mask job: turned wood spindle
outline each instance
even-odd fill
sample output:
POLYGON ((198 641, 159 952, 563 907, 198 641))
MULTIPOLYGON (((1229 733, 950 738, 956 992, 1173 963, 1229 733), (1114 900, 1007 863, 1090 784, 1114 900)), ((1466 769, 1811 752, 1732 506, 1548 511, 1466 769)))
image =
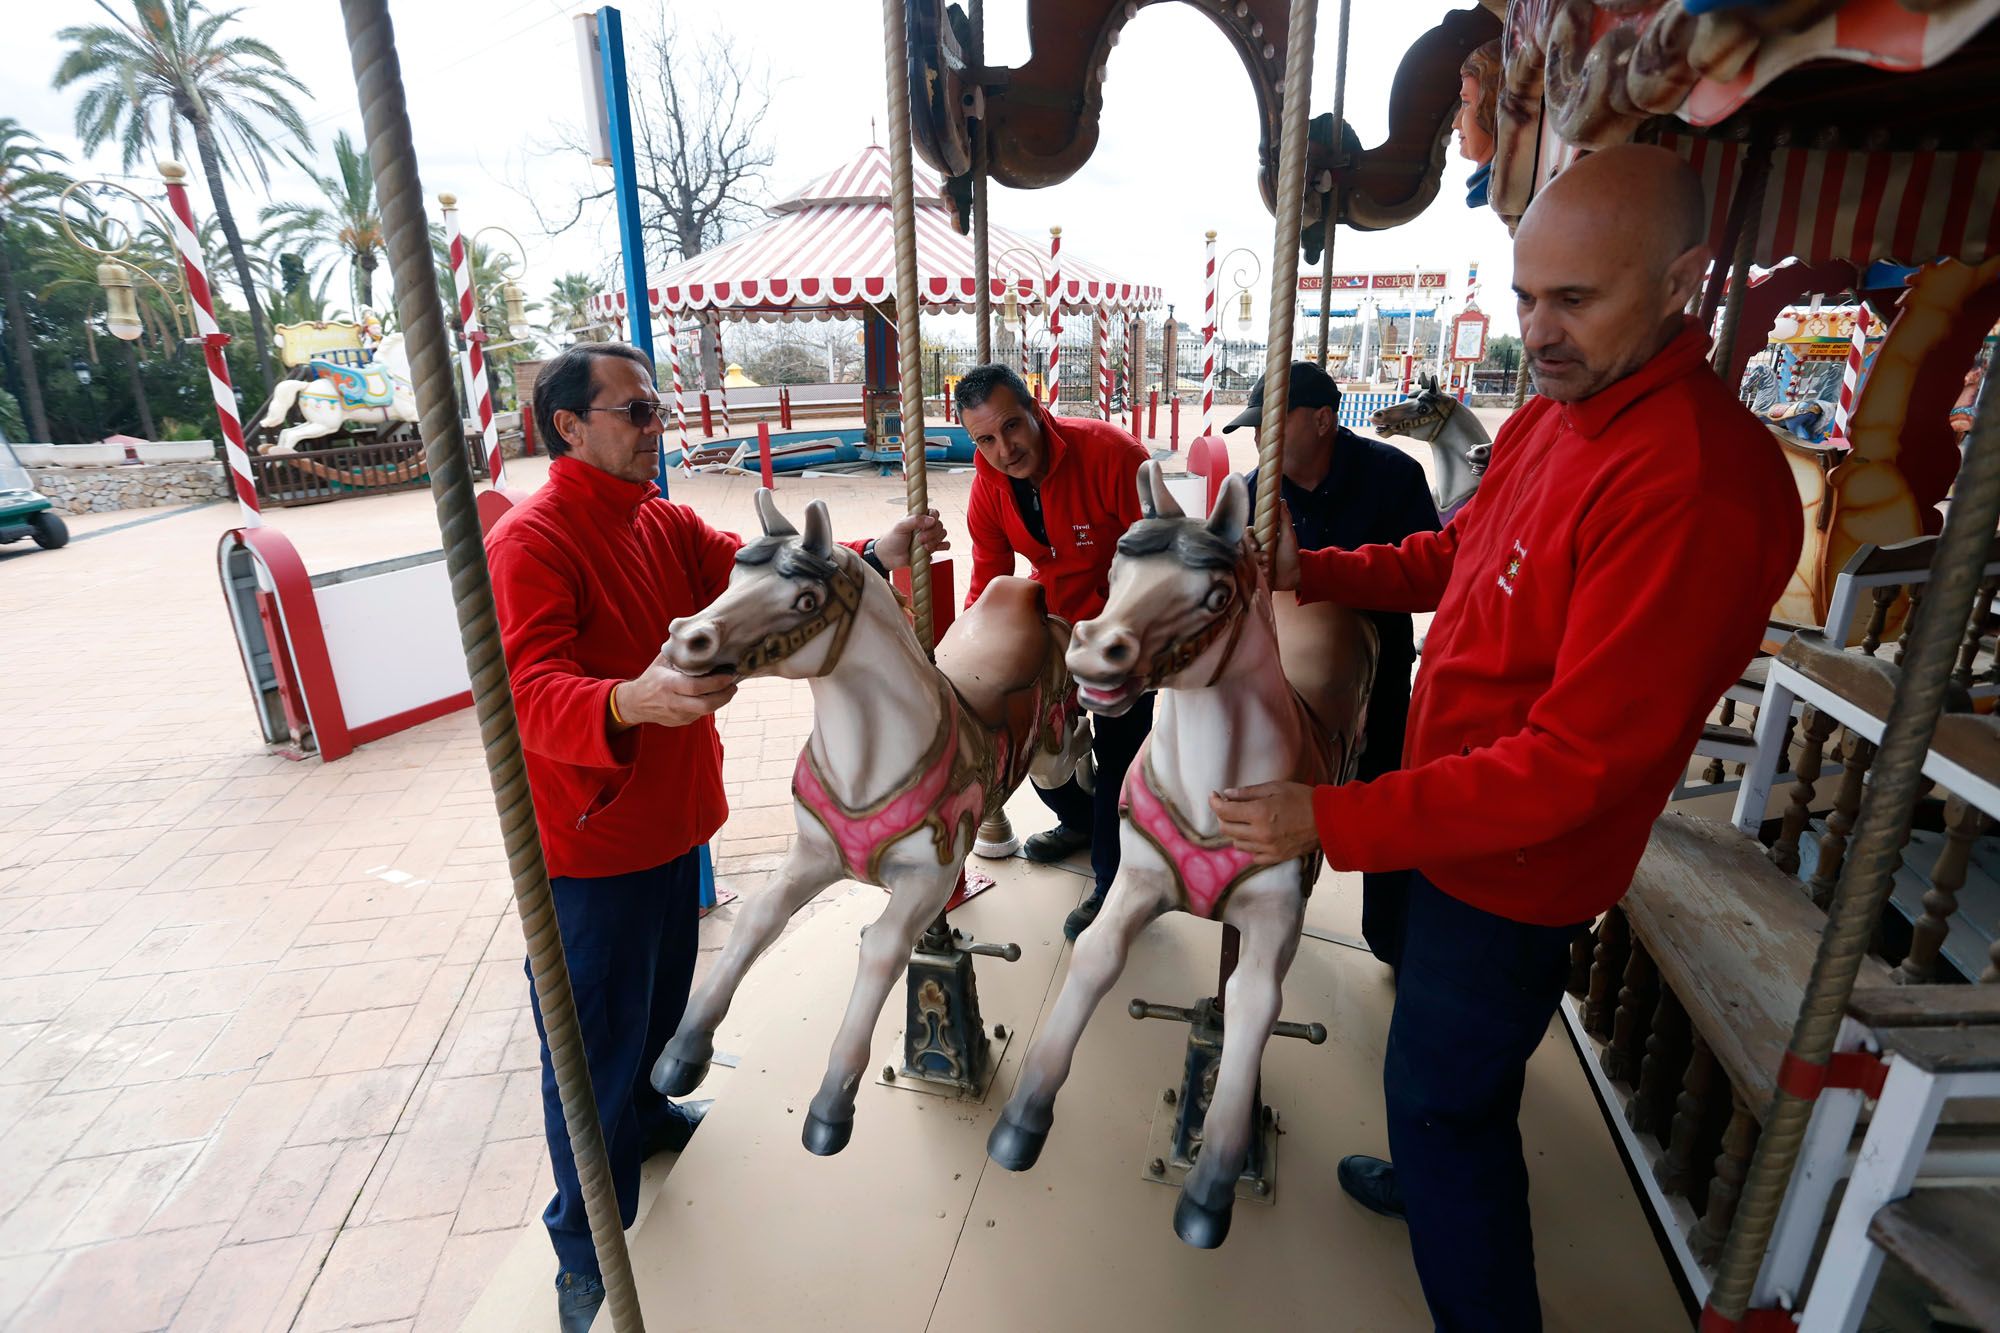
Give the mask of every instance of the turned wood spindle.
POLYGON ((1759 1128, 1744 1099, 1739 1093, 1732 1098, 1731 1114, 1714 1167, 1706 1210, 1689 1233, 1690 1246, 1699 1262, 1705 1265, 1713 1264, 1730 1229, 1759 1128))
POLYGON ((1628 960, 1613 1021, 1612 1037, 1603 1059, 1604 1072, 1614 1081, 1635 1083, 1638 1075, 1643 1041, 1652 1021, 1658 990, 1658 971, 1642 942, 1635 935, 1631 940, 1628 960))
POLYGON ((1628 923, 1622 912, 1614 907, 1600 923, 1583 1013, 1583 1020, 1586 1031, 1602 1040, 1609 1040, 1614 1004, 1614 980, 1622 972, 1629 933, 1628 923))
POLYGON ((1914 924, 1910 950, 1893 975, 1902 983, 1921 983, 1935 980, 1939 972, 1940 952, 1949 930, 1949 921, 1958 908, 1958 895, 1965 885, 1972 848, 1986 821, 1983 813, 1961 798, 1951 794, 1946 801, 1945 842, 1931 873, 1931 886, 1922 897, 1923 912, 1914 924))
POLYGON ((1824 911, 1830 904, 1839 876, 1860 803, 1867 769, 1877 748, 1861 736, 1850 733, 1847 761, 1833 811, 1829 814, 1825 835, 1820 839, 1819 860, 1809 886, 1812 901, 1824 911))
POLYGON ((1665 1192, 1687 1197, 1693 1190, 1696 1148, 1715 1071, 1715 1062, 1712 1052, 1698 1031, 1690 1031, 1690 1055, 1683 1074, 1681 1090, 1675 1101, 1666 1150, 1654 1169, 1656 1180, 1665 1192))
POLYGON ((1816 784, 1823 770, 1825 746, 1835 727, 1832 715, 1817 709, 1809 709, 1806 713, 1802 751, 1778 838, 1770 850, 1770 858, 1776 866, 1787 874, 1795 875, 1800 867, 1799 841, 1810 820, 1811 804, 1816 794, 1816 784))
POLYGON ((2000 592, 2000 580, 1989 580, 1981 585, 1952 676, 1953 680, 1969 690, 1973 682, 1975 663, 1982 639, 1991 620, 1991 605, 1996 594, 2000 592))
POLYGON ((1570 965, 1566 985, 1567 994, 1580 999, 1586 995, 1595 941, 1594 931, 1588 927, 1578 930, 1571 940, 1570 949, 1570 965))
POLYGON ((1872 657, 1877 653, 1886 627, 1889 612, 1902 590, 1894 585, 1873 588, 1871 608, 1860 645, 1862 653, 1872 657))
POLYGON ((1691 1030, 1685 1011, 1671 990, 1662 984, 1658 991, 1636 1089, 1625 1105, 1627 1119, 1634 1132, 1651 1133, 1664 1143, 1673 1111, 1675 1092, 1672 1082, 1675 1056, 1687 1045, 1691 1030))

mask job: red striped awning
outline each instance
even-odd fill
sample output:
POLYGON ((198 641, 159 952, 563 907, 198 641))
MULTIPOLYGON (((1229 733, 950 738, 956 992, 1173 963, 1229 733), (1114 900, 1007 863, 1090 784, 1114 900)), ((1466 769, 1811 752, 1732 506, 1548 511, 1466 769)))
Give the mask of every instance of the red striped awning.
MULTIPOLYGON (((1861 265, 1880 260, 1916 265, 1947 257, 1976 264, 2000 252, 2000 151, 1855 151, 1789 147, 1774 150, 1759 232, 1751 248, 1750 262, 1766 269, 1792 256, 1809 263, 1838 259, 1861 265)), ((1677 133, 1662 136, 1661 143, 1683 157, 1704 177, 1712 207, 1709 243, 1713 253, 1722 254, 1725 220, 1748 146, 1677 133)))
MULTIPOLYGON (((725 312, 737 319, 826 319, 851 316, 861 307, 893 301, 895 265, 890 173, 887 149, 872 145, 854 159, 771 208, 770 222, 660 274, 648 294, 654 313, 725 312)), ((918 284, 927 313, 971 312, 977 295, 971 238, 955 231, 936 174, 915 163, 918 284)), ((1162 304, 1161 289, 1120 277, 1064 249, 1061 258, 1061 307, 1066 311, 1128 313, 1162 304)), ((1050 238, 1027 237, 995 225, 989 232, 991 298, 998 303, 1011 284, 1020 297, 1045 295, 1050 238)), ((591 310, 600 317, 623 318, 627 301, 622 291, 592 297, 591 310)))

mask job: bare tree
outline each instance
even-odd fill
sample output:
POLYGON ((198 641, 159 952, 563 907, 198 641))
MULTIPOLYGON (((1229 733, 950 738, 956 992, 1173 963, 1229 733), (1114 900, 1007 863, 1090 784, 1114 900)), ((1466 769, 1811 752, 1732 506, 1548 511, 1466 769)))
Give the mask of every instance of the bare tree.
MULTIPOLYGON (((651 205, 641 210, 642 236, 650 272, 693 257, 757 219, 761 211, 754 200, 766 192, 764 173, 775 161, 775 150, 764 129, 770 101, 769 79, 740 53, 731 37, 714 33, 698 43, 686 41, 674 27, 663 27, 641 38, 630 64, 636 189, 651 205)), ((568 218, 545 214, 532 192, 525 190, 546 235, 561 234, 580 223, 587 204, 610 195, 609 187, 580 199, 568 218)), ((711 325, 703 325, 703 355, 711 384, 719 382, 722 372, 711 325)), ((564 136, 555 147, 557 151, 581 151, 580 137, 564 136)))

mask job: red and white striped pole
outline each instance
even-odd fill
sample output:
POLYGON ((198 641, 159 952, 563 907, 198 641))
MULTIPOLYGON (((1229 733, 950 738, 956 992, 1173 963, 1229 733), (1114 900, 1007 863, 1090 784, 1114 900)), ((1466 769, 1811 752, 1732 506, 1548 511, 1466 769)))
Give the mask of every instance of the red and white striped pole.
POLYGON ((444 193, 437 197, 442 210, 451 267, 465 343, 463 370, 467 401, 472 404, 480 425, 490 484, 497 488, 502 486, 503 455, 500 450, 483 350, 486 335, 481 327, 467 248, 463 243, 454 194, 444 193))
POLYGON ((1205 233, 1205 273, 1206 281, 1203 326, 1203 383, 1201 436, 1213 435, 1215 364, 1214 348, 1217 331, 1217 308, 1218 298, 1216 252, 1217 233, 1211 229, 1205 233))
POLYGON ((1833 435, 1845 438, 1850 417, 1864 376, 1870 315, 1864 303, 1859 307, 1854 321, 1852 339, 1842 378, 1832 431, 1833 435))
POLYGON ((196 326, 203 343, 212 392, 224 437, 226 457, 243 527, 261 526, 261 508, 248 463, 248 455, 238 415, 237 402, 223 350, 230 338, 220 330, 215 315, 206 262, 199 243, 185 183, 186 168, 176 161, 163 161, 158 165, 164 179, 174 226, 174 237, 193 305, 196 326))
POLYGON ((1049 409, 1053 413, 1059 408, 1060 390, 1060 344, 1061 326, 1060 311, 1062 280, 1059 255, 1061 231, 1060 226, 1052 226, 1050 230, 1051 240, 1051 275, 1049 281, 1049 325, 1051 342, 1048 355, 1046 392, 1049 409))
POLYGON ((681 454, 681 465, 684 474, 692 474, 682 376, 680 345, 674 312, 670 308, 667 312, 667 337, 673 397, 673 408, 681 454))
POLYGON ((1101 310, 1094 317, 1097 366, 1100 385, 1100 417, 1109 422, 1112 418, 1113 381, 1110 354, 1109 326, 1110 318, 1109 313, 1101 310))

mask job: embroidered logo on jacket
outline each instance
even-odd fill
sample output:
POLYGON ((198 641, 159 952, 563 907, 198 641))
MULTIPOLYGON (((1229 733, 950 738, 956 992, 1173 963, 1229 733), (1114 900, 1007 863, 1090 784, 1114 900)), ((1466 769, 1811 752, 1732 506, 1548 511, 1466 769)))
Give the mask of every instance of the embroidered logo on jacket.
POLYGON ((1502 591, 1511 597, 1514 593, 1516 584, 1528 553, 1523 544, 1517 541, 1513 544, 1513 555, 1506 568, 1505 572, 1498 577, 1497 582, 1502 591))
POLYGON ((1093 545, 1092 527, 1088 524, 1076 524, 1072 527, 1074 544, 1078 547, 1085 547, 1093 545))

